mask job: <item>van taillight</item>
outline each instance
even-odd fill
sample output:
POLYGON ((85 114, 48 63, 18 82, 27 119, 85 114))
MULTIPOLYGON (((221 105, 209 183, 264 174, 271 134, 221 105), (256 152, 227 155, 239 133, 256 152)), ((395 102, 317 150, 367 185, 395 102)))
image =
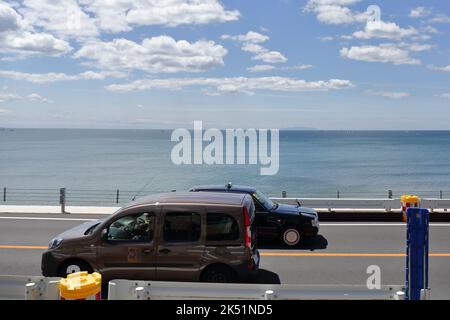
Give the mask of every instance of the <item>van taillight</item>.
POLYGON ((252 247, 252 238, 250 222, 250 218, 248 210, 245 206, 244 209, 244 215, 245 233, 245 246, 251 249, 252 247))

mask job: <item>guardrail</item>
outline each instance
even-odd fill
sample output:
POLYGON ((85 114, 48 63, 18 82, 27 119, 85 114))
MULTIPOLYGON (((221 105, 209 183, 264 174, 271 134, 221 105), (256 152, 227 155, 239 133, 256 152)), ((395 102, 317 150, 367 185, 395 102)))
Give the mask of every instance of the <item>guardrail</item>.
POLYGON ((325 299, 354 300, 368 299, 371 300, 403 300, 405 287, 397 285, 385 285, 378 289, 369 290, 366 286, 354 285, 294 285, 282 284, 278 285, 268 284, 228 284, 173 282, 165 282, 118 280, 109 281, 108 300, 170 300, 174 299, 179 300, 187 299, 202 300, 299 300, 325 299))

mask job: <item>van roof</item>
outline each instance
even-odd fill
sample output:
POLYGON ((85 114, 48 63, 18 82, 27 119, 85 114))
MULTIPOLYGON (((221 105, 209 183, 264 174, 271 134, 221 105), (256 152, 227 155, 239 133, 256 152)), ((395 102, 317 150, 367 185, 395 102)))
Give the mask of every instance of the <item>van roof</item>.
POLYGON ((226 205, 231 205, 240 206, 243 204, 246 194, 235 193, 211 192, 206 193, 200 192, 171 192, 169 193, 163 193, 146 196, 139 198, 134 201, 129 202, 125 207, 130 207, 138 205, 161 203, 159 204, 170 203, 178 203, 201 204, 226 205))

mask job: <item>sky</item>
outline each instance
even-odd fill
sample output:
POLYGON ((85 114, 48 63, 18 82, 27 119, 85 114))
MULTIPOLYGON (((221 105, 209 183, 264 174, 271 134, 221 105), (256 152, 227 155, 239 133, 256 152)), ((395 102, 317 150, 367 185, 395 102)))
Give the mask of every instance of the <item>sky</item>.
POLYGON ((0 127, 21 128, 149 128, 192 128, 194 121, 203 121, 204 127, 227 128, 241 128, 347 130, 450 130, 450 5, 449 1, 327 0, 245 0, 42 0, 0 1, 0 127))

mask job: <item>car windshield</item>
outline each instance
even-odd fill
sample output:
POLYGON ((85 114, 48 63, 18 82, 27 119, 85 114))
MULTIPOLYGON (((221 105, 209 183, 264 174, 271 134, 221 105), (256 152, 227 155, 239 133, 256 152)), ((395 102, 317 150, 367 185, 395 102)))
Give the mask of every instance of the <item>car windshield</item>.
POLYGON ((257 190, 252 195, 256 198, 258 202, 268 210, 275 208, 278 205, 271 200, 263 193, 257 190))

